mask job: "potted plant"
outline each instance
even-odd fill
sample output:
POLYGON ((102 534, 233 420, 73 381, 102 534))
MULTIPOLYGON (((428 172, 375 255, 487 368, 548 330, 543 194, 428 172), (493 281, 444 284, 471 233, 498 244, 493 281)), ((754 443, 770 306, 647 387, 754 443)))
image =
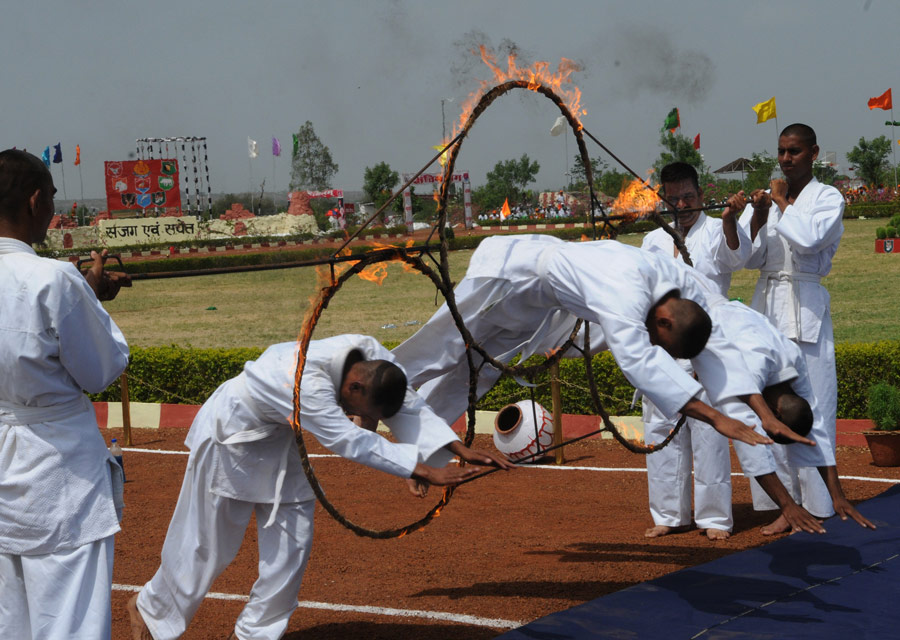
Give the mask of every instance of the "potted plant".
POLYGON ((875 253, 900 253, 900 242, 897 241, 898 229, 900 229, 900 214, 892 217, 886 227, 877 227, 876 234, 875 253))
POLYGON ((900 466, 900 389, 885 382, 881 382, 870 386, 868 397, 868 416, 874 423, 874 430, 863 432, 872 456, 875 466, 900 466))

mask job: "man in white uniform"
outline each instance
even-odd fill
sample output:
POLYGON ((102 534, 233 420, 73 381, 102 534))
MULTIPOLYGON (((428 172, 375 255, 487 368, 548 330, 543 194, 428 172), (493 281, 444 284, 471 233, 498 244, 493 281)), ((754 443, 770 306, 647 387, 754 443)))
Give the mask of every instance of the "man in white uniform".
MULTIPOLYGON (((828 274, 841 237, 844 200, 837 189, 820 183, 813 176, 812 167, 819 151, 814 131, 805 124, 793 124, 783 130, 778 142, 778 161, 786 180, 775 179, 771 182, 770 195, 747 206, 739 221, 749 234, 754 247, 747 267, 761 269, 753 300, 752 307, 767 316, 784 335, 798 344, 804 357, 814 395, 829 434, 828 446, 835 447, 836 428, 837 386, 829 294, 819 281, 828 274)), ((803 468, 793 473, 789 491, 811 513, 824 519, 833 513, 831 496, 821 477, 814 469, 803 468)), ((782 517, 763 530, 768 534, 784 531, 788 526, 782 517)))
MULTIPOLYGON (((690 274, 678 269, 674 260, 613 241, 568 243, 547 235, 495 236, 483 241, 471 258, 466 276, 455 289, 456 306, 474 339, 498 361, 507 362, 520 352, 523 360, 532 354, 546 352, 561 345, 579 317, 591 323, 592 349, 608 348, 628 380, 650 398, 667 418, 680 413, 703 420, 725 435, 752 443, 771 442, 748 427, 721 414, 697 398, 702 385, 678 365, 672 357, 688 357, 713 402, 752 391, 752 381, 740 375, 742 368, 740 354, 709 321, 707 299, 690 274)), ((464 412, 467 402, 469 372, 462 338, 445 303, 417 333, 393 350, 398 361, 414 374, 410 381, 442 418, 452 423, 464 412)), ((477 394, 479 398, 499 379, 500 371, 486 365, 480 370, 477 394)), ((482 361, 475 353, 476 364, 482 361)))
POLYGON ((36 638, 91 640, 111 637, 111 597, 114 534, 118 532, 122 492, 122 472, 109 453, 98 428, 93 408, 83 391, 101 392, 121 374, 128 362, 128 348, 123 335, 97 300, 114 298, 122 281, 103 273, 101 257, 95 254, 94 266, 85 278, 70 263, 38 257, 30 245, 44 241, 53 212, 54 187, 51 174, 37 157, 19 150, 0 152, 0 313, 0 637, 21 640, 36 638))
MULTIPOLYGON (((232 633, 238 640, 280 639, 297 604, 297 596, 310 551, 313 530, 314 494, 303 472, 290 420, 293 412, 293 388, 298 355, 297 342, 272 345, 255 361, 247 363, 242 373, 221 385, 199 410, 186 439, 190 454, 183 484, 161 554, 161 567, 128 605, 134 639, 158 640, 181 637, 213 582, 237 554, 251 515, 256 512, 259 553, 259 576, 232 633)), ((405 376, 390 354, 372 337, 346 334, 310 343, 301 380, 300 426, 336 454, 387 473, 437 485, 454 484, 480 471, 478 467, 444 467, 456 454, 467 461, 513 467, 495 454, 473 451, 464 446, 449 427, 407 385, 405 376), (399 443, 391 442, 373 432, 379 418, 387 424, 399 443), (358 428, 347 415, 359 416, 368 429, 358 428)))
MULTIPOLYGON (((875 528, 873 524, 863 517, 846 499, 838 477, 832 435, 812 390, 804 358, 799 347, 780 332, 763 316, 738 302, 730 302, 717 308, 717 319, 721 320, 726 335, 739 345, 748 371, 754 377, 765 407, 750 403, 756 411, 767 409, 785 423, 803 424, 816 446, 805 446, 801 444, 776 444, 769 448, 749 447, 736 441, 735 447, 751 483, 754 506, 763 505, 765 509, 781 508, 791 513, 785 518, 793 523, 794 514, 804 515, 783 486, 790 482, 790 475, 784 471, 794 468, 809 468, 819 474, 827 487, 834 509, 842 519, 852 518, 864 527, 875 528), (753 479, 752 466, 772 468, 772 463, 761 458, 771 456, 777 461, 776 471, 782 483, 769 483, 765 493, 753 479), (775 505, 770 495, 780 496, 781 504, 775 505)), ((753 411, 745 404, 735 403, 719 409, 738 419, 753 420, 753 411)))
MULTIPOLYGON (((730 457, 728 440, 704 422, 689 418, 674 439, 664 448, 646 456, 649 502, 654 525, 645 532, 645 537, 657 537, 689 529, 691 525, 691 477, 693 481, 694 522, 712 540, 728 538, 733 525, 731 500, 730 457)), ((675 226, 682 234, 694 268, 716 284, 721 295, 727 297, 732 273, 743 268, 750 254, 750 241, 745 232, 737 223, 737 209, 725 208, 721 219, 711 218, 701 211, 677 212, 675 226)), ((687 209, 703 206, 703 195, 695 168, 688 163, 678 162, 665 166, 659 174, 665 199, 676 207, 687 209)), ((646 397, 642 405, 645 443, 652 444, 664 441, 678 421, 665 418, 646 397)), ((656 229, 645 236, 641 248, 683 260, 671 236, 662 229, 656 229)), ((690 371, 689 362, 680 362, 690 371)))

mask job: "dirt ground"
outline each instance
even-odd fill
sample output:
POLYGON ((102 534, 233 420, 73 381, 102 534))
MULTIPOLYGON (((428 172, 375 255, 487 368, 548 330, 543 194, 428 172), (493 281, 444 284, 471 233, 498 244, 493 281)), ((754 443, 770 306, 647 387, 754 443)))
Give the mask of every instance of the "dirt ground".
MULTIPOLYGON (((647 505, 646 474, 624 471, 523 468, 493 474, 461 487, 442 514, 424 529, 400 539, 372 540, 348 532, 317 505, 315 541, 299 598, 303 601, 452 613, 523 623, 659 576, 769 542, 758 529, 772 519, 771 513, 753 513, 748 483, 743 477, 733 477, 735 530, 729 541, 710 542, 697 530, 657 539, 645 539, 642 532, 652 524, 647 505)), ((117 538, 114 583, 125 587, 113 592, 113 639, 130 639, 125 603, 134 592, 127 587, 143 585, 158 568, 160 551, 182 479, 187 456, 125 451, 125 516, 117 538)), ((312 463, 330 499, 350 519, 368 528, 391 528, 417 520, 438 500, 436 494, 420 501, 409 494, 403 481, 341 459, 316 457, 312 463)), ((300 607, 293 616, 285 637, 304 640, 371 639, 489 639, 507 630, 501 626, 350 611, 333 611, 300 607)), ((613 442, 594 439, 567 447, 565 467, 643 468, 644 460, 613 442)), ((190 639, 227 638, 244 602, 206 599, 184 637, 190 639)), ((256 578, 256 525, 252 522, 238 557, 214 584, 212 591, 245 596, 256 578)), ((873 467, 867 448, 838 447, 838 464, 841 475, 900 479, 900 468, 873 467)), ((134 430, 134 448, 184 451, 185 429, 134 430)), ((845 492, 854 503, 886 491, 890 484, 845 479, 845 492)), ((491 448, 490 436, 477 436, 476 447, 491 448)), ((314 442, 307 442, 311 453, 327 453, 314 442)), ((107 439, 123 435, 116 429, 106 432, 107 439)))

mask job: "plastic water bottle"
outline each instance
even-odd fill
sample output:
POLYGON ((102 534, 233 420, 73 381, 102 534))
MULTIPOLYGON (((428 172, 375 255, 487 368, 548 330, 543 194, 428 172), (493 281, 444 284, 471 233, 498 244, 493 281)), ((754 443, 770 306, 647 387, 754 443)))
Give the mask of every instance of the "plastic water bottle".
POLYGON ((123 458, 123 451, 118 443, 116 438, 112 438, 110 447, 109 448, 110 453, 115 459, 122 469, 123 471, 123 481, 125 480, 125 476, 123 458))

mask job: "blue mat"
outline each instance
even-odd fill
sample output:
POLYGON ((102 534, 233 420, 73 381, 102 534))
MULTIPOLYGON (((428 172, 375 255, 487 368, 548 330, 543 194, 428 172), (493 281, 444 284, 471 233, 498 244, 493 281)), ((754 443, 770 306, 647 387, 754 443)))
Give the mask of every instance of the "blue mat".
POLYGON ((547 616, 498 637, 504 640, 558 640, 591 638, 741 640, 782 639, 849 640, 900 638, 900 484, 856 507, 878 527, 875 531, 862 528, 854 522, 832 518, 825 523, 828 533, 821 535, 798 533, 770 544, 677 572, 623 590, 573 608, 547 616))

